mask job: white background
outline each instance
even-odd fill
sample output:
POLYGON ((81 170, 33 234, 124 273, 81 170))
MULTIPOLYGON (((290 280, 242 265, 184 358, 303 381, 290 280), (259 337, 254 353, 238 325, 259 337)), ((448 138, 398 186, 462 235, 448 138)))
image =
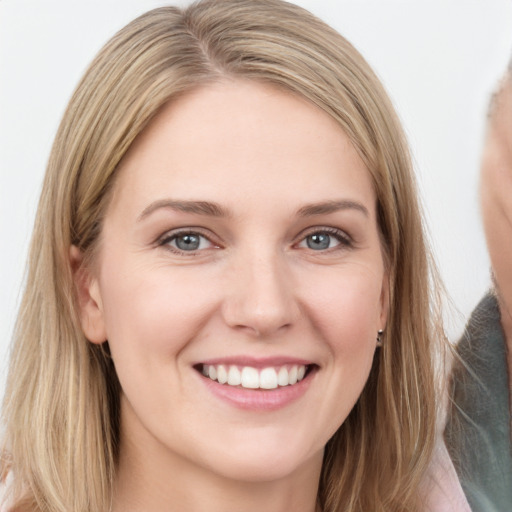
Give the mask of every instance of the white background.
MULTIPOLYGON (((488 262, 478 209, 478 169, 488 100, 496 82, 506 67, 512 48, 512 0, 301 0, 296 2, 312 11, 335 27, 361 51, 385 84, 402 119, 411 144, 433 246, 448 290, 458 311, 449 314, 448 329, 452 340, 459 335, 467 316, 489 285, 488 262)), ((53 137, 66 104, 79 78, 94 55, 114 32, 138 15, 165 2, 146 0, 0 0, 0 395, 7 352, 22 284, 25 259, 42 178, 53 137)))

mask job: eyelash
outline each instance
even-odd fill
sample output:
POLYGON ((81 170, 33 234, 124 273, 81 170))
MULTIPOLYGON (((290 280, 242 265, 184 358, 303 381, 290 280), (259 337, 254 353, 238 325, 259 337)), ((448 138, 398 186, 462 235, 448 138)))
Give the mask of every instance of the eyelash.
MULTIPOLYGON (((210 236, 206 234, 197 228, 189 228, 164 234, 161 238, 157 240, 157 245, 165 248, 177 254, 193 256, 204 250, 200 248, 188 251, 169 245, 174 241, 181 237, 189 235, 198 237, 207 241, 212 246, 208 248, 221 248, 220 244, 213 242, 210 236)), ((302 233, 300 240, 293 246, 297 246, 303 243, 307 243, 307 238, 316 235, 326 235, 335 238, 339 245, 319 250, 318 251, 308 247, 312 252, 317 252, 322 253, 351 248, 353 247, 353 240, 347 233, 339 229, 330 227, 315 227, 309 229, 306 233, 302 233)))

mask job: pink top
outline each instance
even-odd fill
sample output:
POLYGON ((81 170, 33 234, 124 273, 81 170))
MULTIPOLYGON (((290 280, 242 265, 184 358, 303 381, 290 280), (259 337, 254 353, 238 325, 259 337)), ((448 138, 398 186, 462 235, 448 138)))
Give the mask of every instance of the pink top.
POLYGON ((432 461, 428 472, 427 477, 422 486, 426 497, 426 504, 424 512, 472 512, 463 491, 454 467, 444 442, 443 438, 439 436, 435 447, 432 461))

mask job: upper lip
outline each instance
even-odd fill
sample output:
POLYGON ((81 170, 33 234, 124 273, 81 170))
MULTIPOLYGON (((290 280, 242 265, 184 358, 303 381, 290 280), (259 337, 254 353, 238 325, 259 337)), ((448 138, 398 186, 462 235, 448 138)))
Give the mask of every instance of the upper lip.
POLYGON ((295 357, 285 356, 263 357, 257 357, 244 355, 242 356, 238 356, 218 357, 199 361, 193 366, 200 365, 224 365, 247 366, 257 368, 276 367, 288 365, 303 365, 305 366, 315 364, 310 360, 295 357))

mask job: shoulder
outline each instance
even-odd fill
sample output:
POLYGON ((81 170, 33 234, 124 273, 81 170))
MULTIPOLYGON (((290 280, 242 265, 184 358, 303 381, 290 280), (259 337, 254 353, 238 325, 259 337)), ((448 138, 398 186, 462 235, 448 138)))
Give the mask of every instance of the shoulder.
POLYGON ((512 476, 512 463, 509 398, 505 340, 501 326, 498 302, 493 294, 489 294, 483 298, 471 316, 465 331, 457 347, 460 360, 456 362, 452 377, 451 392, 447 423, 444 435, 451 456, 461 480, 463 488, 472 507, 476 510, 508 510, 512 497, 512 489, 510 483, 512 476))
POLYGON ((5 483, 1 482, 3 483, 0 483, 0 512, 9 512, 9 507, 7 501, 7 491, 5 483))
POLYGON ((497 298, 493 292, 490 292, 483 297, 475 308, 470 317, 463 334, 457 345, 457 350, 461 357, 470 361, 479 355, 480 352, 490 350, 499 357, 505 352, 505 346, 503 332, 500 321, 501 317, 497 298))
POLYGON ((7 482, 4 480, 0 482, 0 512, 23 512, 21 511, 17 511, 13 510, 9 503, 10 502, 9 497, 9 478, 7 478, 7 482))
POLYGON ((25 506, 27 505, 19 504, 14 505, 12 498, 12 475, 9 473, 6 479, 0 481, 0 512, 33 512, 32 508, 25 506))
POLYGON ((422 492, 425 498, 425 512, 472 512, 463 491, 456 472, 442 438, 438 438, 430 466, 422 484, 422 492))
POLYGON ((508 415, 508 381, 506 361, 506 345, 503 331, 501 327, 499 306, 496 297, 490 292, 480 302, 473 312, 462 336, 456 348, 459 358, 454 367, 451 381, 451 397, 457 407, 452 413, 457 414, 459 410, 476 422, 491 426, 500 417, 500 422, 506 423, 508 415))
POLYGON ((470 419, 463 428, 471 429, 477 426, 490 431, 499 426, 499 430, 510 421, 506 343, 500 320, 500 312, 498 302, 494 294, 489 293, 480 302, 473 312, 462 336, 456 347, 459 358, 454 367, 451 382, 451 398, 455 407, 452 407, 451 414, 466 419, 470 419))

